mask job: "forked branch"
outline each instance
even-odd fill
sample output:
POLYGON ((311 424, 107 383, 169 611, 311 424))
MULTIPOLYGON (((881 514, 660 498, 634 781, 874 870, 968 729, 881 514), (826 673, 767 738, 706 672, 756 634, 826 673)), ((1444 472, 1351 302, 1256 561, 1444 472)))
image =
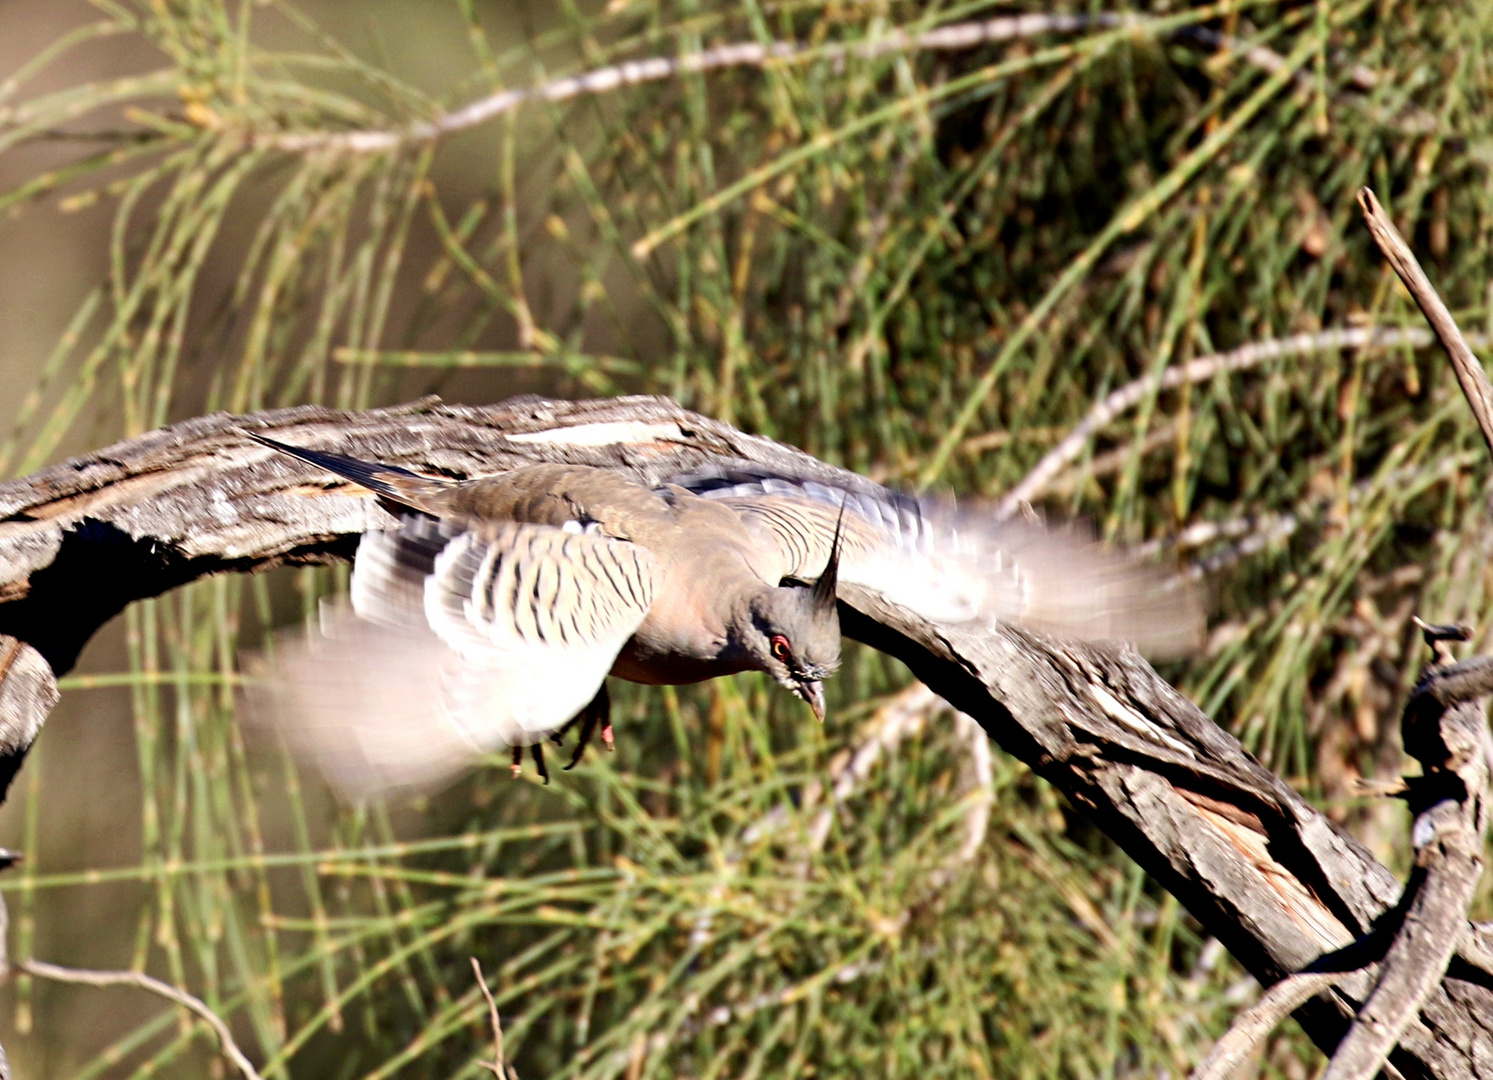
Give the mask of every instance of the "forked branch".
MULTIPOLYGON (((1467 924, 1467 912, 1480 878, 1489 820, 1488 789, 1493 750, 1486 722, 1486 701, 1493 692, 1493 658, 1479 656, 1455 665, 1444 656, 1447 641, 1467 639, 1465 629, 1420 624, 1438 659, 1413 692, 1404 710, 1402 733, 1406 753, 1420 762, 1423 775, 1407 780, 1404 789, 1415 815, 1411 834, 1416 866, 1392 915, 1361 940, 1359 967, 1375 962, 1372 988, 1333 1054, 1323 1080, 1368 1080, 1386 1069, 1404 1033, 1424 1016, 1454 956, 1484 977, 1490 975, 1486 950, 1467 924), (1387 941, 1386 948, 1369 947, 1375 941, 1387 941)), ((1363 187, 1357 197, 1372 236, 1426 318, 1448 357, 1491 453, 1493 449, 1493 386, 1433 285, 1371 190, 1363 187)), ((1323 975, 1320 961, 1271 988, 1257 1006, 1241 1015, 1193 1076, 1193 1080, 1220 1080, 1288 1013, 1319 990, 1342 982, 1342 974, 1323 975)))

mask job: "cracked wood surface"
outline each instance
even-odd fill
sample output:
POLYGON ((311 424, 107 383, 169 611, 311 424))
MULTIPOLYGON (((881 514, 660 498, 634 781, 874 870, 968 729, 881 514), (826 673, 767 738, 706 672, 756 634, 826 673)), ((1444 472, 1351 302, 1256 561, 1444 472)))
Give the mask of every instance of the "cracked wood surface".
MULTIPOLYGON (((347 413, 316 407, 194 419, 0 485, 0 785, 7 785, 56 697, 55 676, 67 671, 92 633, 129 603, 212 573, 257 571, 290 562, 323 562, 350 558, 360 532, 391 520, 366 494, 242 437, 242 429, 422 470, 469 477, 542 460, 606 466, 655 482, 708 460, 738 459, 850 486, 867 483, 791 448, 745 434, 656 397, 561 403, 527 396, 486 407, 452 406, 429 400, 391 409, 347 413)), ((1071 644, 997 625, 933 625, 861 591, 841 603, 845 632, 902 659, 926 684, 981 723, 997 742, 1054 784, 1163 885, 1267 985, 1367 932, 1398 901, 1402 885, 1358 843, 1347 837, 1127 649, 1071 644)), ((1430 996, 1391 1061, 1407 1077, 1493 1077, 1493 979, 1463 965, 1430 996)), ((1305 1005, 1297 1015, 1319 1045, 1332 1047, 1373 984, 1370 969, 1305 1005)))

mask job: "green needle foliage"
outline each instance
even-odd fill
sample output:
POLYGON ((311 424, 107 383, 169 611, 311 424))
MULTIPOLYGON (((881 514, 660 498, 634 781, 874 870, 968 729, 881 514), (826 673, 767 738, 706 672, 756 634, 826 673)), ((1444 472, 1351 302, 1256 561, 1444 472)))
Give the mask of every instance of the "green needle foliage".
MULTIPOLYGON (((13 215, 96 214, 103 268, 51 348, 24 358, 26 392, 7 407, 0 470, 19 476, 67 452, 202 412, 320 402, 355 409, 431 391, 475 401, 531 389, 562 396, 654 392, 892 483, 995 497, 1013 489, 1106 395, 1151 378, 1030 496, 1127 544, 1151 543, 1204 573, 1218 613, 1209 649, 1169 675, 1244 743, 1389 857, 1398 857, 1402 817, 1354 794, 1354 778, 1398 770, 1396 710, 1420 660, 1409 616, 1490 625, 1484 451, 1442 359, 1410 339, 1345 348, 1323 330, 1421 325, 1359 225, 1353 192, 1374 186, 1470 332, 1488 329, 1493 206, 1489 6, 1384 0, 1228 0, 1207 4, 630 0, 522 8, 464 0, 358 5, 94 0, 97 14, 0 83, 0 206, 13 215), (94 78, 87 57, 107 45, 133 72, 94 78), (1286 337, 1290 344, 1225 366, 1210 356, 1286 337)), ((89 871, 42 843, 43 821, 76 792, 36 754, 16 788, 26 866, 6 878, 15 953, 70 963, 104 953, 194 993, 215 1009, 268 1077, 489 1076, 493 1035, 468 958, 482 961, 518 1075, 532 1077, 1135 1076, 1185 1073, 1249 990, 1183 911, 1030 773, 901 689, 907 674, 881 656, 852 652, 822 731, 758 679, 619 695, 619 748, 542 787, 492 768, 417 806, 342 809, 271 750, 246 746, 233 714, 240 655, 340 585, 337 571, 307 570, 267 580, 205 581, 127 613, 127 669, 64 679, 64 711, 110 691, 129 694, 141 801, 124 816, 121 860, 89 871), (135 916, 125 925, 66 925, 98 946, 61 956, 58 897, 112 891, 135 916)), ((64 1032, 47 1017, 60 991, 15 982, 11 1058, 70 1078, 225 1075, 210 1030, 161 1001, 130 1022, 64 1032)), ((1264 1056, 1264 1075, 1304 1077, 1313 1052, 1287 1033, 1264 1056)), ((126 991, 90 989, 102 1017, 126 991)))

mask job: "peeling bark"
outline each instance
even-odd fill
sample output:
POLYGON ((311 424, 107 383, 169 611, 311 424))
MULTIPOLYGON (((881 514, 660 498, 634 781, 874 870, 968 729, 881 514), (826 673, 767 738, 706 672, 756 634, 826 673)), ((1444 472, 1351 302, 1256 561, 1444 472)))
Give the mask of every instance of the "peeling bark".
MULTIPOLYGON (((0 486, 0 768, 0 784, 8 784, 42 718, 57 698, 54 677, 68 671, 90 634, 130 602, 212 573, 260 571, 289 562, 326 562, 350 557, 359 532, 390 521, 367 494, 241 437, 240 430, 261 431, 287 441, 462 477, 543 461, 609 466, 651 483, 709 460, 739 459, 843 484, 866 483, 802 453, 698 416, 665 399, 636 398, 570 403, 528 397, 481 408, 446 406, 432 399, 393 409, 348 414, 314 407, 192 420, 0 486)), ((1179 900, 1266 985, 1367 933, 1398 901, 1402 888, 1392 874, 1257 761, 1130 650, 1059 642, 1009 627, 932 625, 867 593, 856 593, 841 604, 845 632, 902 659, 933 689, 980 722, 997 742, 1059 788, 1179 900)), ((1493 979, 1465 964, 1445 978, 1404 1033, 1392 1062, 1406 1077, 1493 1077, 1493 979)), ((1371 967, 1303 1006, 1297 1016, 1319 1045, 1331 1049, 1373 984, 1371 967)))

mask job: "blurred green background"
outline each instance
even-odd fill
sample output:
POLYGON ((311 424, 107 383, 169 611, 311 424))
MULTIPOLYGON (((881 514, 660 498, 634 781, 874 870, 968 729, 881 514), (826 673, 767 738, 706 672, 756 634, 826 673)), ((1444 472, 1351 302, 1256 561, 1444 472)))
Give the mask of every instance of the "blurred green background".
MULTIPOLYGON (((1199 576, 1216 609, 1206 653, 1164 672, 1268 764, 1402 869, 1400 809, 1355 795, 1356 779, 1397 774, 1397 708, 1419 662, 1410 616, 1488 626, 1486 465, 1473 425, 1442 359, 1411 334, 1420 319, 1367 241, 1352 196, 1366 182, 1383 198, 1480 349, 1493 318, 1489 7, 1390 0, 1118 4, 819 2, 510 4, 457 0, 95 2, 0 5, 0 471, 9 476, 195 414, 315 401, 357 408, 432 392, 475 404, 515 394, 657 393, 889 482, 996 498, 1013 489, 1105 395, 1169 371, 1169 388, 1138 391, 1030 494, 1054 515, 1086 517, 1113 540, 1151 546, 1199 576), (649 57, 711 56, 738 42, 779 58, 684 72, 512 110, 461 130, 362 148, 348 132, 407 132, 496 93, 649 57), (1399 337, 1349 349, 1327 331, 1377 327, 1399 337)), ((130 610, 90 645, 0 815, 0 840, 28 857, 4 879, 14 954, 97 968, 143 968, 206 999, 270 1077, 481 1077, 491 1037, 468 957, 484 964, 521 1077, 1182 1076, 1255 989, 1212 939, 1060 798, 873 653, 851 651, 822 730, 758 678, 618 694, 619 749, 541 787, 489 768, 429 803, 349 811, 272 752, 244 745, 232 715, 239 656, 345 580, 338 569, 206 581, 130 610)), ((17 979, 0 990, 0 1034, 19 1077, 228 1076, 210 1033, 156 997, 17 979)), ((1255 1066, 1261 1076, 1307 1077, 1319 1059, 1294 1029, 1278 1035, 1255 1066)))

